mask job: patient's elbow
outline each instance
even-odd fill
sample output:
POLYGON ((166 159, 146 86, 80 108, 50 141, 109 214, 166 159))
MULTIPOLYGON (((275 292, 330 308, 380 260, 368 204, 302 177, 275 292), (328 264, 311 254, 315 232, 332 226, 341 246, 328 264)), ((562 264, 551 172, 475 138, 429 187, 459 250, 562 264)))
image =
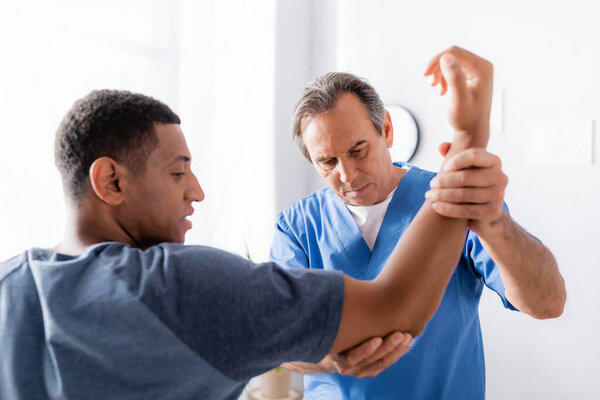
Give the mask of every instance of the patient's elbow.
POLYGON ((395 330, 410 334, 414 338, 420 336, 423 332, 430 319, 437 309, 437 307, 432 307, 425 309, 421 307, 416 307, 411 304, 402 308, 402 312, 396 312, 395 330))
POLYGON ((414 338, 420 336, 423 332, 427 323, 428 322, 419 316, 412 318, 406 318, 406 314, 402 319, 397 321, 396 326, 396 330, 401 332, 408 333, 414 338))
POLYGON ((415 338, 419 336, 423 333, 425 327, 424 323, 423 325, 418 325, 412 328, 407 332, 410 333, 413 338, 415 338))

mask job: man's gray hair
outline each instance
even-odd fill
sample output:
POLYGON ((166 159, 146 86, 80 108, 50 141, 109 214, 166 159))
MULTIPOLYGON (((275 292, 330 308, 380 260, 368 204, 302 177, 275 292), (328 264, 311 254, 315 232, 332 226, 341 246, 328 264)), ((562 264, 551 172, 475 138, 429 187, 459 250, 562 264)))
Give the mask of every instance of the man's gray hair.
POLYGON ((382 134, 382 128, 385 117, 385 110, 384 105, 376 91, 366 80, 349 73, 335 72, 330 72, 316 79, 307 86, 295 107, 293 118, 293 137, 301 153, 311 162, 311 159, 303 140, 301 128, 303 119, 313 117, 327 112, 334 108, 341 95, 348 93, 352 93, 356 95, 367 110, 370 119, 379 134, 382 134))

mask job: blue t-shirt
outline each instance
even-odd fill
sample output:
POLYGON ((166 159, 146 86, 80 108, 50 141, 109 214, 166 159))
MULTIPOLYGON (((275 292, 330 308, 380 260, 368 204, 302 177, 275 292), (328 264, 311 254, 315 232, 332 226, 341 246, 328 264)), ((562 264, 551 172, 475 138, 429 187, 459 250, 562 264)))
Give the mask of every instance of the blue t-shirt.
POLYGON ((40 249, 33 249, 0 264, 0 399, 237 399, 249 379, 286 361, 301 360, 317 363, 329 352, 338 330, 343 304, 344 287, 342 274, 323 271, 319 274, 284 270, 272 263, 255 264, 238 256, 209 247, 162 244, 143 251, 121 243, 103 243, 88 248, 79 256, 67 256, 40 249))
MULTIPOLYGON (((373 378, 359 378, 337 374, 305 375, 305 399, 395 399, 483 399, 485 395, 485 376, 483 346, 478 314, 478 305, 484 284, 498 293, 506 308, 515 309, 504 297, 504 287, 497 268, 475 233, 468 231, 460 260, 450 280, 438 309, 408 352, 389 368, 373 378)), ((293 269, 339 270, 357 279, 372 280, 378 275, 398 241, 424 202, 429 183, 435 174, 404 163, 395 164, 410 167, 400 182, 389 205, 372 251, 368 247, 344 202, 328 188, 302 199, 278 215, 270 259, 281 265, 293 269)))

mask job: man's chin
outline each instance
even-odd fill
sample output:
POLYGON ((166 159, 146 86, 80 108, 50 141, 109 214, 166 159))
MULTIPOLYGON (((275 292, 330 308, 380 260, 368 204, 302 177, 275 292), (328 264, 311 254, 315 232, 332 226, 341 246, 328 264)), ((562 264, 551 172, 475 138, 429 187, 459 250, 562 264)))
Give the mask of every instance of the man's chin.
POLYGON ((365 185, 356 190, 350 191, 344 191, 341 197, 346 204, 358 206, 368 206, 373 204, 372 193, 372 184, 365 184, 365 185))
POLYGON ((177 243, 184 244, 186 240, 186 236, 190 229, 188 229, 181 233, 178 241, 177 242, 177 243))
POLYGON ((344 203, 348 205, 355 206, 370 206, 374 204, 374 200, 369 196, 362 196, 358 195, 356 196, 345 196, 343 199, 344 203))

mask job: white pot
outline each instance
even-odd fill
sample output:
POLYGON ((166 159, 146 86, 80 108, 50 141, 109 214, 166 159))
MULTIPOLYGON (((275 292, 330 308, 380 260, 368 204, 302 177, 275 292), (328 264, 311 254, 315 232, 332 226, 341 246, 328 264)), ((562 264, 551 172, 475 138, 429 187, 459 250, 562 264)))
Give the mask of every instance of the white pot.
POLYGON ((267 398, 284 398, 289 396, 291 385, 291 371, 282 367, 278 367, 260 376, 260 394, 267 398))

